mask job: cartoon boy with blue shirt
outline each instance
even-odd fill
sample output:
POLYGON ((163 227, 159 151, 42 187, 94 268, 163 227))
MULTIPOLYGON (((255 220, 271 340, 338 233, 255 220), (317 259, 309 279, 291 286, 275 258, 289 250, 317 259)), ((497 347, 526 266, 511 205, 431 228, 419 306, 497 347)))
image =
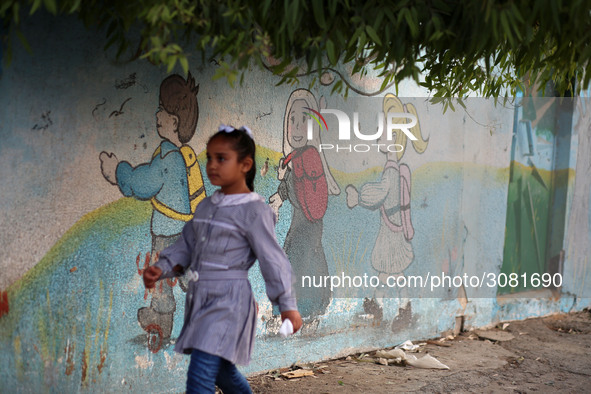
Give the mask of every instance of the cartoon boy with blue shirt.
MULTIPOLYGON (((170 75, 162 81, 160 88, 159 107, 156 114, 157 132, 163 140, 152 156, 151 161, 135 167, 125 161, 119 161, 113 153, 101 152, 100 158, 103 177, 113 185, 117 185, 124 196, 151 201, 153 208, 151 223, 152 245, 152 259, 150 266, 156 259, 157 253, 175 242, 179 237, 185 223, 192 219, 195 206, 206 197, 203 183, 203 179, 193 149, 186 145, 194 135, 199 115, 197 96, 199 88, 189 73, 187 80, 176 74, 170 75)), ((163 280, 153 293, 150 307, 138 309, 138 321, 143 329, 149 332, 157 332, 162 339, 169 338, 173 327, 173 317, 176 307, 171 283, 163 280)))

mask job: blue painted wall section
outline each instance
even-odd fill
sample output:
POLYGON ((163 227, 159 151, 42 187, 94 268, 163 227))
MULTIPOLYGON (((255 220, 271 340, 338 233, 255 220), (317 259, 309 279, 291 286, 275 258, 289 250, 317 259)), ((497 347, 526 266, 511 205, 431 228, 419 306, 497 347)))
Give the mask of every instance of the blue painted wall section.
MULTIPOLYGON (((560 154, 539 169, 555 187, 548 217, 562 229, 549 235, 548 257, 559 256, 561 287, 532 285, 532 275, 517 270, 518 260, 504 270, 504 247, 512 225, 507 220, 515 149, 523 149, 518 132, 520 107, 495 105, 491 100, 468 98, 465 107, 443 113, 441 106, 429 103, 426 92, 405 82, 396 96, 393 90, 379 91, 382 80, 369 74, 364 80, 350 75, 348 64, 338 70, 354 90, 347 98, 330 93, 338 75, 327 71, 313 89, 308 87, 315 74, 302 76, 299 86, 275 86, 279 79, 266 70, 252 69, 241 87, 231 88, 223 81, 212 81, 216 64, 201 65, 196 54, 190 77, 177 70, 170 73, 141 61, 121 62, 103 51, 102 35, 69 18, 54 19, 38 15, 25 27, 34 55, 16 46, 13 63, 0 74, 0 211, 2 224, 0 276, 0 378, 7 392, 151 391, 155 381, 174 391, 184 390, 188 358, 172 352, 183 321, 185 295, 180 281, 169 281, 152 292, 145 291, 140 275, 163 247, 177 235, 190 210, 188 183, 209 196, 216 190, 205 177, 205 143, 221 123, 252 128, 257 145, 255 188, 279 215, 275 234, 289 257, 296 276, 299 307, 305 320, 302 332, 285 340, 278 335, 280 322, 265 294, 264 281, 256 265, 249 275, 260 309, 253 363, 240 368, 247 374, 307 361, 314 361, 399 344, 405 340, 435 337, 455 327, 456 317, 463 315, 466 327, 483 327, 501 321, 582 309, 590 306, 591 198, 591 110, 584 99, 540 122, 535 142, 548 149, 548 140, 558 141, 560 154), (527 284, 509 296, 499 289, 508 286, 513 267, 527 284), (340 134, 342 120, 327 110, 337 110, 349 119, 350 140, 340 134), (191 147, 192 165, 181 152, 181 146, 191 147), (199 177, 184 177, 190 165, 199 177), (189 132, 180 132, 181 124, 188 124, 189 132), (159 319, 149 317, 158 308, 159 319)), ((536 104, 539 114, 546 108, 544 99, 536 104)), ((526 159, 519 164, 532 171, 526 159)))

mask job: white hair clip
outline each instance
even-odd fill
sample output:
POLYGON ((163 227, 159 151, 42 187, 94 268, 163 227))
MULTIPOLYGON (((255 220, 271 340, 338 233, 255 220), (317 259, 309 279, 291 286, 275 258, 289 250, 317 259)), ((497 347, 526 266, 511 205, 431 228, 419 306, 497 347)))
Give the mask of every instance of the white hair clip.
POLYGON ((252 140, 253 138, 252 131, 246 126, 242 126, 238 129, 237 129, 230 125, 227 125, 221 124, 218 129, 219 132, 224 131, 222 132, 230 133, 234 131, 235 130, 239 130, 245 132, 252 140))

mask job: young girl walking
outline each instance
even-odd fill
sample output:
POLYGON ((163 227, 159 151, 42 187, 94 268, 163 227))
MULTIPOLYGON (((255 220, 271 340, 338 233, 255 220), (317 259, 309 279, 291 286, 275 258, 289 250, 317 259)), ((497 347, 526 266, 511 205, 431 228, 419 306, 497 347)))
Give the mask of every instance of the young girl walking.
POLYGON ((250 387, 244 376, 237 369, 235 364, 248 364, 251 358, 256 328, 257 307, 248 278, 248 271, 257 258, 265 281, 267 294, 273 305, 279 306, 282 320, 290 319, 295 333, 302 325, 293 290, 291 266, 282 248, 278 244, 274 232, 275 215, 262 196, 254 193, 255 161, 255 144, 249 129, 221 126, 219 131, 210 138, 207 144, 207 160, 206 171, 211 184, 220 187, 211 197, 207 197, 198 205, 193 219, 186 224, 178 241, 161 252, 157 263, 147 269, 143 277, 146 288, 153 288, 157 280, 177 276, 186 272, 190 279, 186 299, 184 323, 174 351, 191 355, 187 381, 187 393, 215 393, 215 384, 225 393, 251 393, 250 387))

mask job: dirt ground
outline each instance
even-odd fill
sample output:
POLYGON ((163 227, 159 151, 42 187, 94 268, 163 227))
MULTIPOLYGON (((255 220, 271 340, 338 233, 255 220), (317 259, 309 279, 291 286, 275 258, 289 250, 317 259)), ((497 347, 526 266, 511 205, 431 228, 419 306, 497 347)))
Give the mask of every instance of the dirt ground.
POLYGON ((376 352, 356 354, 344 358, 305 365, 299 365, 249 377, 254 393, 349 393, 434 392, 517 393, 540 392, 561 392, 576 393, 591 392, 591 311, 586 310, 581 312, 503 323, 492 329, 463 332, 454 337, 436 338, 426 341, 413 341, 415 345, 423 343, 418 353, 404 352, 421 359, 426 353, 448 366, 450 370, 417 368, 396 360, 376 357, 376 352), (291 378, 285 376, 291 374, 296 376, 291 378))

